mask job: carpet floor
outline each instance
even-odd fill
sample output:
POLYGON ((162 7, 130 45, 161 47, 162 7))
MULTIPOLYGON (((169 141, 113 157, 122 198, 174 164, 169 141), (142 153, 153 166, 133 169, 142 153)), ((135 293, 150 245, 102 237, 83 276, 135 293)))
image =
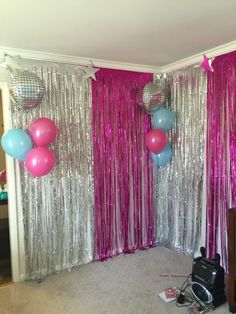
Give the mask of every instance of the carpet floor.
MULTIPOLYGON (((166 288, 175 286, 180 287, 186 278, 179 277, 162 277, 163 274, 184 275, 191 273, 192 261, 190 257, 162 247, 158 247, 143 251, 138 251, 133 254, 120 255, 108 260, 104 262, 94 262, 80 267, 69 272, 65 271, 58 274, 48 276, 42 283, 32 282, 25 282, 4 286, 0 286, 0 314, 99 314, 170 314, 188 313, 187 308, 177 308, 174 302, 166 303, 157 295, 166 288)), ((215 309, 212 313, 219 314, 224 314, 229 313, 227 303, 215 309)))

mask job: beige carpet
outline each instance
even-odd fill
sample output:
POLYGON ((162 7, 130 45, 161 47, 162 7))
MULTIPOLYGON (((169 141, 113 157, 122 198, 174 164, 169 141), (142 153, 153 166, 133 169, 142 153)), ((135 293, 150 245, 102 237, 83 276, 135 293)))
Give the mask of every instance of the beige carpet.
MULTIPOLYGON (((164 273, 169 273, 177 275, 188 275, 191 271, 192 262, 191 258, 165 248, 157 247, 146 251, 138 251, 134 254, 117 256, 104 262, 95 262, 81 267, 70 272, 66 271, 58 274, 49 276, 41 283, 31 282, 27 282, 0 287, 0 314, 59 314, 63 313, 68 314, 145 314, 189 313, 186 308, 176 308, 174 301, 167 304, 159 298, 158 293, 169 287, 181 285, 185 278, 165 278, 159 276, 164 273)), ((222 314, 229 313, 227 304, 225 304, 214 311, 215 314, 222 314)))

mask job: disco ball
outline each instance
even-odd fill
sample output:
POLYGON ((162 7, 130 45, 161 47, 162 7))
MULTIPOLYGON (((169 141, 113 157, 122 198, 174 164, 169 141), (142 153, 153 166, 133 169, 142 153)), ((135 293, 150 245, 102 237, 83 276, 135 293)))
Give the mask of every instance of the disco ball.
POLYGON ((143 90, 139 93, 138 98, 138 103, 140 108, 146 112, 146 113, 151 114, 159 108, 164 106, 166 99, 166 95, 165 91, 161 85, 153 83, 149 83, 144 86, 143 90))
POLYGON ((14 74, 9 83, 9 94, 12 101, 17 105, 19 109, 31 109, 36 107, 42 100, 43 96, 45 92, 45 88, 43 83, 41 79, 34 73, 26 70, 16 70, 15 74, 14 74))

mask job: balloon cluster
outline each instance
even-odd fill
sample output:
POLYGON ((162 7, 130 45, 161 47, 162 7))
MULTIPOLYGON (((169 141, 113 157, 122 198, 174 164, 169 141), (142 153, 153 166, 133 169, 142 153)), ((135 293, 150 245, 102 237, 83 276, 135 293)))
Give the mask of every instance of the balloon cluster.
POLYGON ((54 122, 47 118, 39 118, 32 122, 29 127, 29 134, 21 129, 14 128, 9 130, 3 134, 1 141, 2 147, 6 154, 19 160, 25 161, 26 168, 31 175, 36 177, 40 177, 45 175, 49 173, 54 167, 56 158, 54 152, 48 148, 48 145, 52 143, 55 139, 57 134, 57 128, 54 122))
MULTIPOLYGON (((4 187, 2 190, 2 184, 0 184, 0 200, 7 200, 8 198, 7 185, 5 182, 4 187)), ((7 180, 7 176, 6 169, 5 169, 1 171, 0 174, 0 181, 3 181, 0 183, 4 182, 8 181, 7 180)))
POLYGON ((149 131, 146 135, 146 144, 151 152, 151 157, 154 163, 158 166, 163 166, 167 164, 171 160, 173 153, 171 146, 168 142, 167 132, 173 127, 174 121, 174 115, 171 111, 166 108, 160 108, 153 113, 152 117, 152 121, 153 129, 149 131))

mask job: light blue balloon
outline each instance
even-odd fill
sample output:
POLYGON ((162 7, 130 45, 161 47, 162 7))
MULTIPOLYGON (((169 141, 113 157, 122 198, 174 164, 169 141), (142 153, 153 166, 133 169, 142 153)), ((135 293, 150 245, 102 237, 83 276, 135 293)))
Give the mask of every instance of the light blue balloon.
POLYGON ((5 153, 19 160, 25 160, 27 154, 32 148, 32 141, 29 135, 21 129, 15 129, 13 128, 4 133, 1 139, 1 145, 5 153))
POLYGON ((153 128, 159 128, 165 131, 166 132, 170 130, 173 126, 174 122, 174 113, 166 108, 161 108, 159 109, 153 113, 152 120, 153 128))
POLYGON ((157 154, 151 153, 151 157, 155 165, 160 166, 165 166, 171 159, 173 155, 173 151, 170 145, 171 144, 167 144, 163 150, 161 152, 157 154))
POLYGON ((153 160, 154 164, 157 164, 157 154, 156 154, 152 152, 151 153, 151 159, 153 160))

